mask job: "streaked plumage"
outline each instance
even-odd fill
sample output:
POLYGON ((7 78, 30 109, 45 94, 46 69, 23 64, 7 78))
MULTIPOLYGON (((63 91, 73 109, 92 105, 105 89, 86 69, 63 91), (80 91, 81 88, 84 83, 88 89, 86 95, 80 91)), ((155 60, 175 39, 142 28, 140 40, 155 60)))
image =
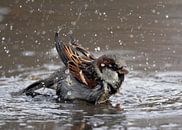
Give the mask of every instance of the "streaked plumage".
POLYGON ((79 99, 89 101, 87 102, 102 103, 107 101, 110 96, 116 93, 119 89, 121 85, 124 80, 124 76, 129 72, 125 69, 126 65, 124 60, 118 56, 114 54, 109 54, 103 55, 97 58, 92 54, 77 43, 71 35, 70 36, 71 41, 69 44, 65 44, 60 38, 58 32, 55 35, 55 44, 58 54, 65 66, 65 68, 60 70, 56 72, 46 79, 38 81, 25 88, 22 92, 30 95, 36 90, 42 87, 53 88, 51 89, 56 89, 58 96, 63 100, 75 100, 79 99), (64 71, 68 68, 69 73, 65 75, 64 71), (66 80, 70 76, 71 83, 66 80), (69 95, 71 92, 71 96, 69 95))

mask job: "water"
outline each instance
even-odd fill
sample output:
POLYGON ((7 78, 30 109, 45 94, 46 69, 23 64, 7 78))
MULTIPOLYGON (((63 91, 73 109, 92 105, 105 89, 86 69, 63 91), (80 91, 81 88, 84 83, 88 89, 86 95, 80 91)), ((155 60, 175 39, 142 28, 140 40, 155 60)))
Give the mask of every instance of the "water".
POLYGON ((126 78, 126 82, 123 84, 123 88, 120 93, 112 97, 111 98, 111 104, 93 105, 85 103, 78 103, 74 104, 64 103, 56 103, 55 98, 55 92, 50 90, 39 90, 50 95, 48 97, 40 96, 32 99, 31 97, 23 96, 14 96, 14 97, 9 94, 12 92, 17 91, 34 81, 26 77, 30 75, 34 75, 34 77, 45 77, 41 75, 52 73, 43 68, 39 68, 39 74, 34 70, 29 70, 25 69, 22 73, 17 76, 7 78, 3 77, 1 78, 0 99, 0 123, 0 129, 13 129, 15 126, 15 129, 63 129, 82 129, 80 128, 89 129, 98 129, 96 128, 105 129, 153 129, 177 129, 182 127, 181 123, 182 119, 182 102, 182 90, 181 86, 182 82, 182 74, 178 72, 163 72, 148 76, 144 76, 143 73, 136 72, 131 74, 126 78))
MULTIPOLYGON (((45 129, 49 130, 68 129, 73 130, 88 129, 106 129, 137 130, 141 129, 146 130, 166 130, 170 129, 178 130, 182 129, 182 82, 181 33, 182 29, 181 8, 181 0, 167 1, 155 0, 151 3, 144 0, 127 1, 117 1, 113 0, 109 1, 58 1, 35 1, 31 0, 23 1, 0 0, 0 4, 0 87, 0 129, 5 130, 31 130, 45 129), (37 80, 46 77, 60 67, 63 66, 58 57, 53 44, 54 34, 59 28, 63 34, 72 29, 76 37, 83 46, 88 48, 97 55, 100 55, 109 52, 118 53, 126 59, 130 72, 125 81, 120 92, 111 98, 111 104, 93 105, 82 102, 73 104, 69 103, 56 103, 55 98, 55 92, 51 90, 45 89, 39 90, 50 96, 39 96, 35 98, 24 96, 11 96, 10 93, 17 91, 23 88, 37 80)), ((69 40, 64 36, 64 41, 69 40)))

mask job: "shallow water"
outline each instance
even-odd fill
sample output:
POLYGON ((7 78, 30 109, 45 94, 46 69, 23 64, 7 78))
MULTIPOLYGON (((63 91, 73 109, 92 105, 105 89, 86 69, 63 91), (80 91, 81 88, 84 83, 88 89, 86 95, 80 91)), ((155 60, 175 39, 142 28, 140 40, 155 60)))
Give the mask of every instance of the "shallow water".
MULTIPOLYGON (((46 130, 71 129, 77 130, 84 129, 108 129, 135 130, 139 129, 154 130, 166 130, 171 129, 178 130, 182 129, 182 62, 181 51, 182 47, 181 42, 182 20, 181 18, 182 4, 180 0, 167 1, 155 0, 150 3, 145 0, 140 0, 118 1, 114 0, 108 1, 96 1, 92 0, 88 1, 59 1, 54 0, 44 1, 35 1, 31 0, 23 1, 0 0, 0 40, 1 38, 0 51, 0 129, 5 130, 11 130, 48 129, 46 130), (56 103, 54 91, 45 89, 39 90, 50 95, 46 97, 40 96, 34 98, 23 96, 11 96, 10 93, 17 91, 23 88, 37 80, 46 77, 57 69, 62 66, 54 48, 53 40, 54 34, 60 28, 62 33, 66 33, 72 29, 76 37, 83 46, 87 47, 97 55, 113 52, 119 54, 126 59, 130 72, 125 81, 120 92, 111 98, 111 104, 104 104, 96 106, 82 102, 73 104, 69 103, 56 103)), ((64 41, 68 40, 65 36, 64 41)))

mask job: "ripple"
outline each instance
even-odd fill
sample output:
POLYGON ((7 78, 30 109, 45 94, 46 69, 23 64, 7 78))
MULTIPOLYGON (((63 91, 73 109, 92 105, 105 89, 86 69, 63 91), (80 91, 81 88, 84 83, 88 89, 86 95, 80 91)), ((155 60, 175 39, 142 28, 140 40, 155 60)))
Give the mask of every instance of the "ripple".
MULTIPOLYGON (((161 120, 167 118, 172 119, 176 117, 182 120, 180 117, 182 112, 182 90, 180 82, 175 82, 179 80, 182 75, 180 72, 165 72, 147 76, 139 72, 134 72, 129 75, 124 83, 122 87, 123 89, 115 96, 111 97, 112 107, 105 105, 96 106, 80 103, 81 104, 56 103, 55 98, 55 91, 47 89, 38 90, 42 93, 48 93, 50 96, 38 96, 34 98, 22 95, 23 96, 11 96, 10 93, 15 92, 21 89, 34 82, 34 79, 31 80, 29 77, 33 74, 42 78, 47 76, 54 71, 57 66, 46 64, 45 63, 44 67, 37 69, 39 70, 21 68, 21 73, 20 75, 7 78, 8 77, 0 77, 0 121, 7 120, 20 120, 24 121, 29 120, 54 120, 54 121, 58 120, 62 122, 62 124, 70 124, 72 119, 81 121, 86 123, 86 124, 95 128, 101 128, 106 129, 110 128, 108 124, 116 124, 110 127, 114 129, 119 128, 124 125, 131 127, 136 128, 138 122, 145 122, 145 120, 161 120), (116 104, 119 104, 120 109, 116 108, 119 106, 116 104), (89 111, 92 109, 94 111, 89 111), (107 127, 104 126, 107 124, 107 127)), ((176 120, 171 120, 171 124, 179 125, 179 122, 176 120)), ((159 125, 162 127, 169 127, 172 125, 161 125, 159 121, 159 125)), ((5 125, 2 121, 2 126, 5 125)), ((27 126, 32 125, 26 124, 27 126)), ((67 128, 69 126, 64 126, 67 128)), ((155 123, 152 124, 156 125, 155 123)))

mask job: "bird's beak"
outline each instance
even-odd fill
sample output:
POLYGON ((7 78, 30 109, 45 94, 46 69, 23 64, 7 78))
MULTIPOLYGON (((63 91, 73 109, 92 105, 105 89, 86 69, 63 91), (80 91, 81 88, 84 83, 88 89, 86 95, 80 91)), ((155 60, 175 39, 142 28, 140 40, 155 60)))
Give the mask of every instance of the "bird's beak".
POLYGON ((117 72, 120 74, 124 74, 125 75, 129 73, 129 71, 125 68, 121 68, 120 70, 119 68, 117 72))

